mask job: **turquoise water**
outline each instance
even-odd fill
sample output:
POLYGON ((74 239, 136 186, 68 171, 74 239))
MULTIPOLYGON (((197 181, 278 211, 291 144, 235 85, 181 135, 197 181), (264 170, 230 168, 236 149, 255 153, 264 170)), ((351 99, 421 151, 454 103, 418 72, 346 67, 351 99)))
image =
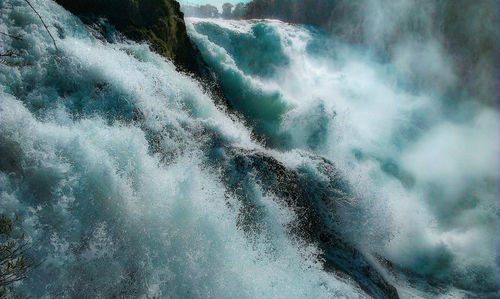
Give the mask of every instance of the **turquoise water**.
POLYGON ((457 84, 453 67, 444 48, 433 40, 419 47, 414 43, 402 44, 390 63, 361 48, 349 46, 324 33, 308 27, 291 25, 276 21, 232 21, 189 19, 189 31, 205 60, 215 70, 231 104, 268 146, 284 151, 299 150, 321 155, 334 163, 351 185, 364 219, 341 219, 347 226, 348 234, 365 251, 378 253, 418 276, 428 277, 445 285, 453 281, 453 285, 476 291, 496 288, 495 262, 497 239, 496 199, 497 195, 497 112, 470 99, 464 103, 457 98, 452 113, 446 103, 450 101, 445 87, 457 84), (414 62, 415 51, 424 51, 427 55, 418 54, 420 66, 430 66, 412 74, 417 81, 410 81, 407 75, 414 62), (418 80, 427 82, 429 77, 440 78, 424 89, 418 80))
POLYGON ((0 214, 19 216, 19 226, 33 242, 32 256, 42 263, 17 287, 22 294, 39 298, 121 297, 310 298, 366 298, 380 293, 377 277, 362 277, 361 265, 369 265, 397 287, 401 297, 422 296, 460 297, 470 293, 489 294, 495 293, 496 215, 496 130, 496 111, 480 105, 461 106, 464 121, 450 120, 440 108, 440 93, 417 94, 401 87, 398 65, 382 65, 369 55, 341 44, 329 43, 334 51, 323 51, 325 37, 314 30, 273 21, 248 22, 188 20, 188 31, 220 83, 232 108, 220 107, 191 76, 177 72, 172 64, 142 45, 117 37, 115 44, 102 41, 75 17, 50 0, 35 3, 55 37, 59 52, 25 1, 0 1, 0 31, 24 37, 19 41, 1 35, 0 52, 14 51, 16 57, 5 57, 0 66, 0 214), (383 268, 375 256, 381 256, 399 266, 392 271, 383 268), (349 276, 328 270, 325 264, 350 270, 349 276), (333 244, 332 238, 344 239, 333 244))

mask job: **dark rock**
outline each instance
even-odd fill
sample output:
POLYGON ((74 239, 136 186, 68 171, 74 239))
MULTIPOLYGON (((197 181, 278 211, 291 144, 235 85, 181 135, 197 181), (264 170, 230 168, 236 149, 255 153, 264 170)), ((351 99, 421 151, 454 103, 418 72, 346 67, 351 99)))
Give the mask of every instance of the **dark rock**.
POLYGON ((99 39, 113 42, 111 26, 113 27, 126 37, 138 42, 148 42, 152 50, 161 55, 172 60, 179 70, 193 74, 205 91, 211 95, 217 105, 221 105, 231 110, 231 106, 220 86, 217 82, 216 75, 204 62, 198 50, 192 43, 187 34, 183 14, 180 10, 180 4, 174 0, 57 0, 55 1, 78 17, 89 26, 89 30, 99 39))
POLYGON ((335 210, 349 200, 350 192, 348 184, 343 180, 333 164, 329 161, 321 157, 311 157, 319 163, 317 167, 323 175, 327 175, 329 179, 325 180, 320 180, 305 169, 290 169, 265 152, 258 152, 232 148, 227 150, 229 160, 217 164, 224 169, 223 180, 234 197, 239 198, 243 205, 240 224, 244 230, 259 232, 263 211, 254 200, 255 196, 247 185, 251 185, 251 180, 257 180, 264 194, 272 194, 275 198, 279 199, 281 204, 294 210, 298 217, 289 229, 292 234, 310 243, 317 244, 322 250, 325 270, 334 272, 341 277, 353 280, 368 294, 376 298, 399 298, 396 288, 389 284, 385 279, 356 247, 344 238, 332 221, 335 217, 335 210))
POLYGON ((186 28, 180 6, 178 2, 173 0, 143 0, 139 1, 133 0, 56 0, 56 2, 74 14, 80 17, 84 22, 89 24, 101 18, 105 18, 122 33, 128 38, 140 42, 144 41, 148 42, 154 51, 168 58, 172 59, 176 66, 183 70, 195 73, 199 72, 198 54, 186 33, 186 28))

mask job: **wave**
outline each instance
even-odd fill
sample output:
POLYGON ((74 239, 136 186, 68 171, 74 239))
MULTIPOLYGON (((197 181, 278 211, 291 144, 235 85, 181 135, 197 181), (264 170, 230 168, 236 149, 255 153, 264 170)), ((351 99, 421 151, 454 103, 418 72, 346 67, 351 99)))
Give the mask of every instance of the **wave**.
POLYGON ((439 96, 410 93, 389 75, 392 67, 378 63, 361 50, 334 43, 312 28, 288 25, 277 21, 189 21, 189 32, 222 87, 230 105, 226 107, 214 104, 220 101, 207 94, 195 78, 177 71, 173 64, 149 50, 148 45, 131 42, 116 33, 112 44, 96 37, 93 30, 52 1, 37 2, 37 9, 54 34, 58 50, 24 0, 0 1, 0 31, 22 36, 21 41, 1 35, 0 53, 15 53, 0 62, 0 215, 19 216, 19 227, 34 245, 30 253, 40 264, 17 288, 22 295, 37 297, 190 297, 245 298, 267 297, 362 298, 395 296, 394 284, 401 296, 465 296, 471 292, 489 296, 496 291, 494 259, 496 248, 496 163, 496 145, 491 136, 496 133, 496 113, 482 106, 461 107, 462 120, 452 120, 439 108, 439 96), (336 51, 323 51, 322 44, 336 51))
MULTIPOLYGON (((432 290, 438 284, 437 293, 453 292, 454 287, 493 296, 497 289, 495 258, 497 245, 496 184, 497 117, 495 110, 471 98, 466 101, 451 98, 441 86, 456 84, 453 62, 440 44, 431 41, 419 45, 412 43, 402 45, 392 61, 384 60, 365 49, 347 44, 326 33, 307 26, 292 25, 273 20, 227 21, 190 18, 188 31, 205 59, 216 72, 220 83, 225 90, 271 90, 279 96, 255 98, 259 94, 253 93, 250 101, 244 93, 227 93, 230 103, 247 121, 257 135, 262 134, 267 146, 283 151, 300 150, 315 154, 332 161, 351 187, 361 217, 340 213, 342 232, 364 252, 375 253, 388 260, 398 273, 396 280, 413 289, 412 279, 425 281, 430 285, 416 289, 432 290), (272 127, 261 125, 270 123, 267 118, 250 112, 256 101, 267 104, 271 99, 272 104, 287 107, 274 116, 272 127), (417 50, 426 55, 418 55, 421 65, 434 66, 423 68, 416 78, 425 81, 435 77, 442 83, 433 88, 420 88, 421 82, 407 75, 417 50), (260 55, 261 48, 271 53, 260 55)), ((403 286, 399 292, 407 292, 403 286)))

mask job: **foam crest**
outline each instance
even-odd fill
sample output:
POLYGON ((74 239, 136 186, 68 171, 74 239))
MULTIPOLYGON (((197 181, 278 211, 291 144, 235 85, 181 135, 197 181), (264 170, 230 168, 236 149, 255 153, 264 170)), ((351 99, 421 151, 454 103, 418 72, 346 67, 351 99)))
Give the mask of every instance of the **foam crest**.
POLYGON ((2 37, 1 50, 18 50, 20 59, 31 63, 22 67, 0 66, 0 214, 19 215, 21 227, 35 244, 31 254, 42 263, 18 288, 22 295, 37 297, 183 297, 252 298, 266 296, 288 298, 296 296, 366 298, 358 286, 325 271, 319 257, 322 252, 313 244, 308 244, 292 237, 287 227, 296 219, 296 214, 271 195, 263 192, 257 180, 249 180, 254 202, 259 205, 261 212, 258 224, 263 233, 247 234, 239 223, 243 203, 230 193, 220 176, 220 165, 226 161, 226 149, 262 150, 262 146, 251 140, 251 135, 244 125, 228 116, 222 108, 216 106, 195 80, 176 71, 173 65, 150 51, 147 46, 124 41, 110 44, 95 39, 83 24, 51 1, 40 2, 39 13, 60 31, 56 39, 60 52, 54 53, 46 33, 20 1, 3 1, 1 20, 11 31, 22 32, 27 38, 20 43, 2 37))
MULTIPOLYGON (((295 149, 319 154, 334 162, 353 187, 359 209, 364 216, 364 223, 343 219, 347 235, 354 236, 360 247, 369 252, 376 252, 416 275, 428 276, 448 287, 452 285, 476 292, 495 293, 497 288, 495 257, 498 243, 496 207, 498 169, 497 114, 492 108, 478 103, 471 96, 465 102, 457 92, 451 95, 445 91, 452 87, 459 91, 453 60, 430 30, 424 42, 406 39, 398 43, 390 60, 383 60, 369 51, 343 43, 305 26, 296 26, 274 21, 246 21, 244 32, 232 28, 233 20, 224 25, 219 21, 193 19, 188 30, 202 49, 217 49, 217 58, 214 51, 201 51, 219 76, 224 87, 226 74, 219 61, 232 60, 231 67, 243 77, 252 77, 251 81, 230 81, 230 89, 246 90, 256 85, 246 83, 263 81, 277 89, 289 107, 267 136, 276 149, 295 149), (286 57, 286 63, 273 73, 257 74, 248 69, 246 65, 257 65, 268 58, 258 55, 240 55, 235 45, 250 44, 247 39, 255 39, 254 43, 265 44, 264 38, 274 39, 278 34, 282 46, 267 48, 274 53, 265 56, 286 57), (268 35, 260 37, 252 32, 264 26, 268 35), (478 277, 488 277, 478 284, 478 277), (318 50, 320 44, 327 49, 318 50)), ((390 22, 383 22, 374 12, 368 21, 383 27, 371 29, 378 34, 394 30, 390 22)), ((239 110, 249 119, 259 118, 243 109, 239 110)), ((401 5, 394 10, 411 11, 414 7, 401 5)), ((257 98, 246 104, 253 106, 257 98)), ((403 278, 400 287, 406 288, 403 278)))

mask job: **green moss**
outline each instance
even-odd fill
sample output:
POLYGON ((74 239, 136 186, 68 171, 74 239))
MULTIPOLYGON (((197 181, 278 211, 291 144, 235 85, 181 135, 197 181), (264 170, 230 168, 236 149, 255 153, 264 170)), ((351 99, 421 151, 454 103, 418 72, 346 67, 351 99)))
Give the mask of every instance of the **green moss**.
POLYGON ((172 59, 177 66, 186 70, 196 72, 197 68, 195 56, 195 52, 187 35, 183 16, 178 2, 173 0, 59 0, 55 0, 61 5, 76 15, 83 16, 85 20, 92 20, 97 17, 104 17, 113 25, 127 37, 136 41, 146 41, 150 43, 152 50, 168 58, 172 59))

